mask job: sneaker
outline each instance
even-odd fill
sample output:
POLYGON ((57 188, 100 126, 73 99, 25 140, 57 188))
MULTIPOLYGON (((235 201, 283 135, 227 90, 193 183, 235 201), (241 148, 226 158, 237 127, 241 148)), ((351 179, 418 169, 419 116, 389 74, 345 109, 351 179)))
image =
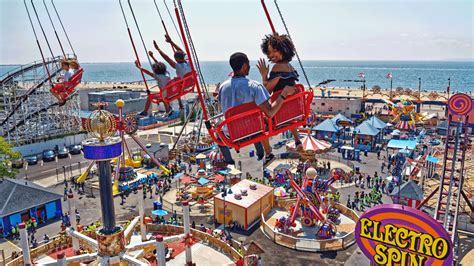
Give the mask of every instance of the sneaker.
POLYGON ((257 155, 257 161, 261 161, 264 157, 264 154, 260 155, 257 155))
POLYGON ((271 153, 270 154, 266 156, 264 162, 263 161, 263 166, 264 168, 268 166, 269 164, 275 160, 275 156, 271 153))

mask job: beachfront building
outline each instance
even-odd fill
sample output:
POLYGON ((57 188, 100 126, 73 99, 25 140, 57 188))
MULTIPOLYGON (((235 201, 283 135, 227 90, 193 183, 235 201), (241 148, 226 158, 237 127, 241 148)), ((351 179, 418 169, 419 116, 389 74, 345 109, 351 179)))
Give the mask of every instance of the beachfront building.
POLYGON ((11 232, 11 227, 34 218, 39 225, 58 218, 62 217, 62 195, 50 191, 30 181, 18 180, 5 178, 0 180, 0 228, 2 229, 4 236, 8 236, 11 232))
POLYGON ((260 226, 260 219, 263 212, 273 208, 273 188, 265 185, 256 183, 247 179, 245 179, 231 187, 224 197, 221 192, 214 197, 214 212, 215 222, 228 225, 235 222, 244 230, 250 230, 256 226, 260 226))
POLYGON ((377 143, 380 143, 382 139, 380 130, 371 125, 368 121, 365 121, 354 129, 352 136, 353 147, 360 150, 365 151, 374 151, 377 143))
POLYGON ((329 98, 314 97, 311 106, 311 110, 316 113, 325 115, 330 114, 334 115, 340 113, 344 115, 349 117, 353 114, 358 114, 361 110, 362 102, 361 98, 349 97, 335 97, 333 96, 329 98))
POLYGON ((330 141, 335 142, 337 141, 342 129, 343 128, 339 126, 331 119, 326 119, 324 121, 312 128, 312 132, 313 130, 317 139, 322 139, 330 141))

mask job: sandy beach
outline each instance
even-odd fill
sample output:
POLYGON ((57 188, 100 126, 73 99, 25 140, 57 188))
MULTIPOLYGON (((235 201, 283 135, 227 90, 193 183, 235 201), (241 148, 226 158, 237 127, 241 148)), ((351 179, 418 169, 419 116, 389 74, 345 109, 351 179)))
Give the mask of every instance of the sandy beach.
MULTIPOLYGON (((84 82, 80 85, 80 89, 87 89, 110 90, 124 89, 145 91, 145 85, 142 83, 123 83, 101 82, 84 82)), ((360 87, 328 87, 330 88, 317 87, 315 90, 315 96, 321 96, 323 90, 326 96, 329 90, 330 96, 341 97, 358 97, 360 98, 364 96, 364 92, 360 87)), ((417 90, 404 89, 402 90, 393 88, 392 93, 392 100, 403 99, 418 100, 418 96, 419 94, 417 90)), ((440 101, 446 101, 448 97, 447 93, 444 91, 421 91, 421 101, 428 101, 433 100, 440 101)), ((382 89, 378 90, 368 89, 365 92, 366 99, 390 99, 390 89, 382 89)), ((216 91, 217 84, 208 84, 210 93, 216 91)))

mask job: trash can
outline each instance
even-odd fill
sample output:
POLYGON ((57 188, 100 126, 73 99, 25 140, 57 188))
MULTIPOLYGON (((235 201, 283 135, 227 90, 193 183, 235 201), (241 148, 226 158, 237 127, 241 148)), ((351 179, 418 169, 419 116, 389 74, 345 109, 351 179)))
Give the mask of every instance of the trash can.
POLYGON ((249 155, 250 157, 254 157, 255 153, 255 151, 254 150, 250 150, 249 155))
POLYGON ((355 171, 358 175, 360 172, 360 167, 356 166, 355 167, 355 171))
POLYGON ((364 156, 367 157, 368 155, 368 151, 366 149, 364 152, 364 156))

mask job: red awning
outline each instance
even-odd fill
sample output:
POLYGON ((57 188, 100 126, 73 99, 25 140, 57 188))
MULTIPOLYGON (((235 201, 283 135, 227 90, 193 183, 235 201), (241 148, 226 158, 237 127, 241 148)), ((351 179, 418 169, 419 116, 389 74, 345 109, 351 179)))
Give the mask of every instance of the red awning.
POLYGON ((222 175, 218 174, 214 174, 214 175, 213 177, 215 182, 223 182, 225 179, 222 175))
POLYGON ((192 181, 190 176, 186 175, 185 174, 182 178, 181 176, 180 182, 184 184, 192 183, 190 182, 192 181))

